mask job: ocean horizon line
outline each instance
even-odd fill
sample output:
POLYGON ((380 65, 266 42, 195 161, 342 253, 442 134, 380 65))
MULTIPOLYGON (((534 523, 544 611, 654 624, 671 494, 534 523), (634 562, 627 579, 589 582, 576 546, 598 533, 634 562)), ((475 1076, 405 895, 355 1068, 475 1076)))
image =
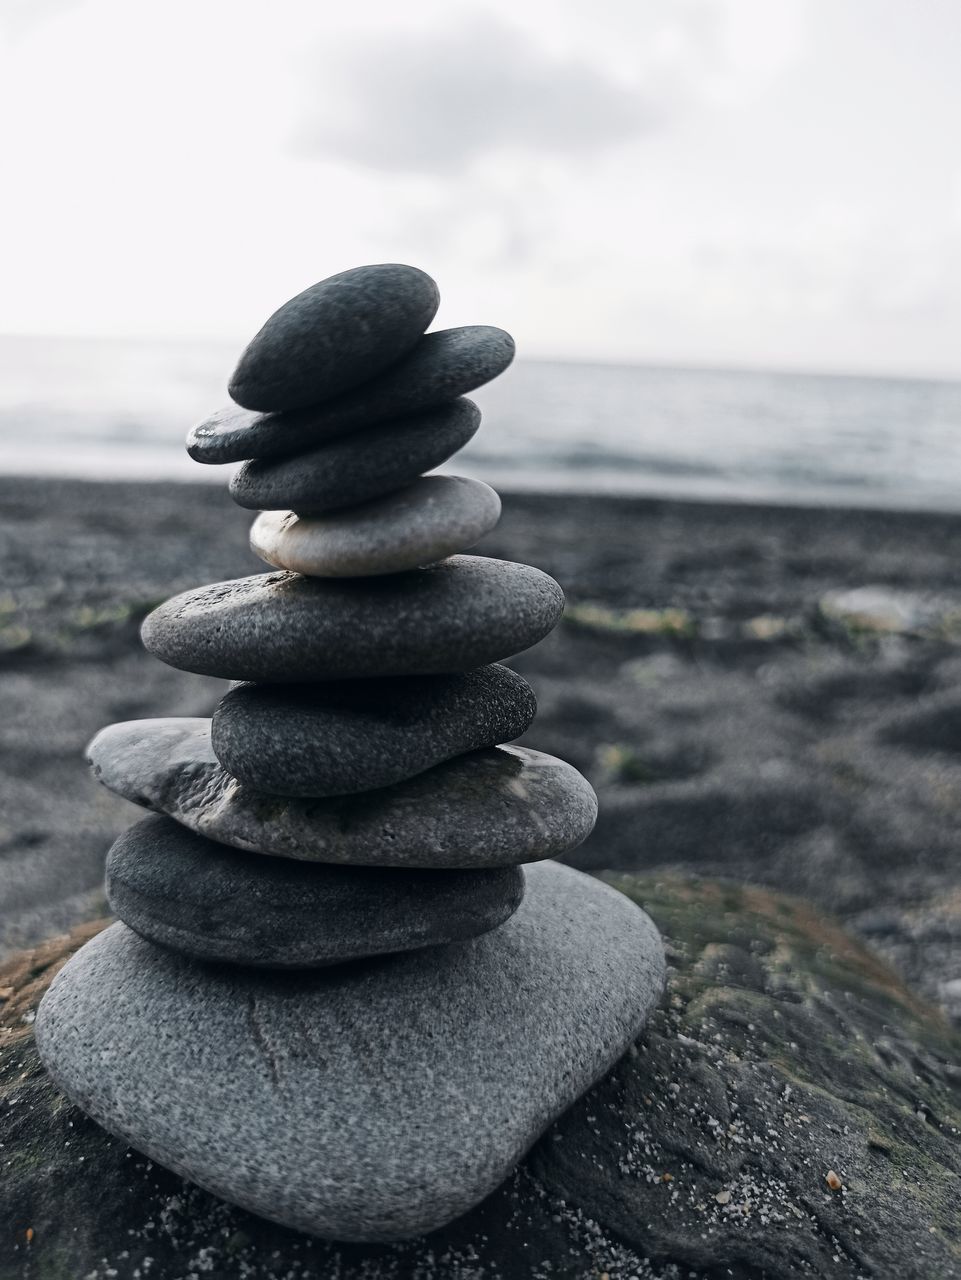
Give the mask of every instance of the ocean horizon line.
MULTIPOLYGON (((716 358, 690 358, 597 356, 588 354, 540 353, 530 354, 521 350, 513 363, 559 366, 571 365, 592 368, 636 369, 642 371, 687 374, 787 377, 818 379, 865 380, 898 383, 931 383, 961 386, 961 367, 956 371, 913 369, 889 371, 862 367, 794 365, 779 362, 750 364, 716 358)), ((212 335, 161 335, 10 332, 0 331, 0 342, 106 344, 146 347, 187 348, 200 345, 230 351, 237 357, 246 345, 243 339, 212 335)), ((229 367, 224 376, 225 384, 229 373, 229 367)))

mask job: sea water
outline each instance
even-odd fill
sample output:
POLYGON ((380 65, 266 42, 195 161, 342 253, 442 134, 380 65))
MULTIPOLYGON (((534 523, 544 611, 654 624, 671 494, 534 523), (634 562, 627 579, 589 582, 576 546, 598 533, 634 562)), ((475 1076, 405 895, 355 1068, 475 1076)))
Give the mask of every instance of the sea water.
MULTIPOLYGON (((519 360, 502 378, 474 394, 485 416, 476 439, 446 468, 485 479, 505 490, 533 489, 945 510, 961 510, 961 382, 530 360, 519 360)), ((9 474, 211 481, 223 472, 191 462, 182 446, 186 429, 225 401, 225 375, 237 358, 235 343, 0 337, 0 473, 9 474)))

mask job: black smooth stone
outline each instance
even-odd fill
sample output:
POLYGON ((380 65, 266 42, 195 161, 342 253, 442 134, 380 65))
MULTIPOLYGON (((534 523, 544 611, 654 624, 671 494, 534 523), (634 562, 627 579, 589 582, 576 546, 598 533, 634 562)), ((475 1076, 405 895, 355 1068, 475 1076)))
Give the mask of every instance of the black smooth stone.
POLYGON ((241 506, 253 510, 293 510, 299 515, 318 515, 358 505, 405 487, 452 456, 473 437, 481 421, 480 411, 472 401, 461 397, 450 404, 409 418, 384 423, 329 442, 305 453, 279 459, 253 459, 244 463, 229 483, 230 496, 241 506))
POLYGON ((239 404, 251 410, 276 411, 296 410, 331 399, 382 373, 412 349, 436 314, 440 296, 435 282, 420 269, 400 264, 381 264, 355 268, 330 277, 306 289, 274 312, 244 351, 229 384, 229 394, 239 404))
POLYGON ((426 333, 407 356, 384 373, 328 403, 290 413, 259 413, 232 406, 220 410, 190 430, 187 437, 187 451, 196 461, 213 464, 302 453, 339 436, 383 422, 397 420, 448 403, 493 379, 507 368, 514 356, 514 340, 503 330, 487 326, 471 326, 426 333))
POLYGON ((145 618, 141 634, 146 650, 176 668, 229 679, 283 683, 374 676, 419 675, 464 671, 509 657, 537 643, 556 625, 563 609, 563 592, 552 578, 529 565, 461 554, 431 566, 397 574, 355 579, 312 579, 288 572, 269 573, 203 586, 170 599, 145 618))
POLYGON ((349 794, 394 785, 465 752, 509 742, 527 731, 536 713, 536 697, 527 682, 509 668, 496 664, 461 674, 364 680, 307 685, 242 684, 229 691, 212 716, 212 746, 219 761, 232 776, 259 791, 288 796, 328 796, 349 794))
POLYGON ((126 831, 114 844, 107 857, 106 888, 111 910, 132 929, 154 943, 200 959, 274 968, 320 967, 373 955, 406 951, 463 940, 490 931, 508 919, 522 902, 524 873, 517 867, 482 870, 408 870, 336 866, 262 856, 215 843, 164 816, 150 815, 126 831))

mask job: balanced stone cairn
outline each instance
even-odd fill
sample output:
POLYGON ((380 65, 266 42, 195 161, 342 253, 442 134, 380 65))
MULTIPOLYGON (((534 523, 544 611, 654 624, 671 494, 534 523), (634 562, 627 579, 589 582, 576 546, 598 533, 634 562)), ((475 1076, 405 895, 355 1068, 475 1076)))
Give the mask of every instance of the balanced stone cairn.
POLYGON ((107 896, 119 922, 85 945, 55 979, 39 1010, 35 1035, 45 1064, 63 1091, 108 1130, 161 1164, 229 1201, 284 1224, 333 1239, 377 1242, 430 1231, 468 1210, 496 1187, 548 1125, 609 1068, 639 1034, 663 984, 663 946, 649 917, 609 886, 549 860, 581 843, 595 824, 596 798, 586 779, 564 761, 510 743, 531 725, 536 701, 526 681, 498 661, 536 644, 559 621, 564 597, 552 578, 526 565, 460 554, 496 524, 501 502, 486 484, 454 476, 421 474, 450 458, 477 431, 480 411, 462 395, 504 371, 514 352, 509 335, 489 326, 426 332, 440 300, 432 279, 408 265, 375 265, 344 272, 306 290, 275 312, 244 352, 229 387, 236 403, 190 431, 187 451, 202 463, 244 462, 229 486, 237 503, 257 510, 251 545, 276 571, 194 589, 163 603, 143 623, 145 648, 174 667, 235 681, 210 719, 149 719, 108 726, 88 749, 96 776, 110 789, 154 812, 119 837, 107 856, 107 896))

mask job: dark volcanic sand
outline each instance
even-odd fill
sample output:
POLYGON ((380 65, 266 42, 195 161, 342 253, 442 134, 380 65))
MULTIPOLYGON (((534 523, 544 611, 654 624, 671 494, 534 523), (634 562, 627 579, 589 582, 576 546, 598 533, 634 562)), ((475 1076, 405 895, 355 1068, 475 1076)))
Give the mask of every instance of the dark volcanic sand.
MULTIPOLYGON (((961 1014, 961 860, 956 832, 961 798, 961 517, 542 495, 507 495, 502 523, 480 548, 498 557, 531 562, 557 577, 568 593, 569 614, 551 638, 513 663, 539 694, 540 712, 524 743, 568 758, 589 776, 600 794, 601 816, 594 836, 569 859, 583 869, 669 869, 761 882, 807 896, 833 911, 892 960, 917 987, 961 1014), (907 593, 919 616, 892 630, 831 619, 818 608, 826 592, 871 584, 907 593)), ((245 546, 251 515, 230 502, 224 485, 116 484, 0 479, 0 539, 4 579, 0 591, 0 953, 26 945, 104 909, 99 887, 108 844, 141 812, 93 784, 81 757, 85 741, 110 721, 146 716, 210 714, 225 685, 167 668, 138 647, 138 622, 155 603, 188 587, 264 569, 245 546)))

